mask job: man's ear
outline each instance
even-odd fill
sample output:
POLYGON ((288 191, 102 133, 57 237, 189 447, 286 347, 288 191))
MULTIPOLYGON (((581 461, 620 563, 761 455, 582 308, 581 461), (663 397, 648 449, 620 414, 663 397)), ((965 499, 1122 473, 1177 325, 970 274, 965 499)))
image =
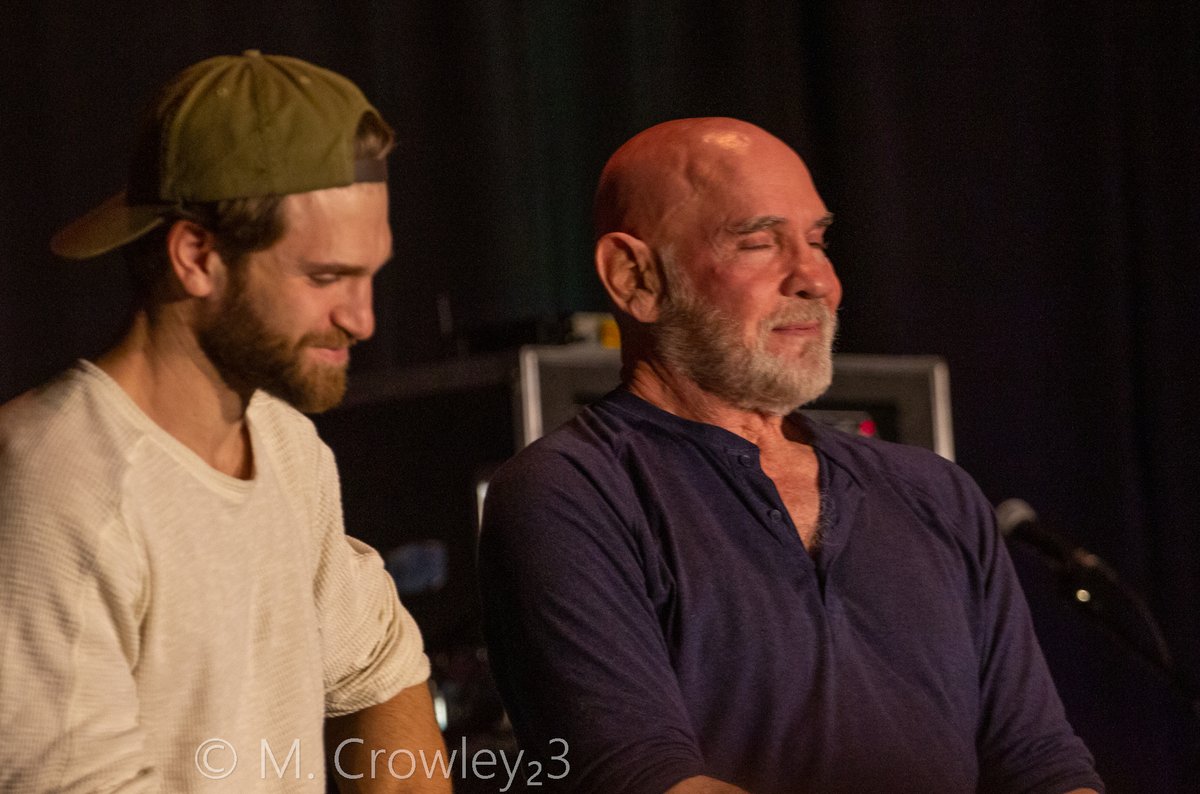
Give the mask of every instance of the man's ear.
POLYGON ((215 249, 215 239, 213 233, 193 221, 181 219, 174 221, 167 233, 166 242, 168 256, 176 282, 187 296, 201 298, 209 296, 223 284, 226 276, 224 263, 215 249))
POLYGON ((622 232, 610 232, 600 237, 595 246, 595 264, 599 277, 615 306, 639 322, 652 323, 658 320, 663 294, 663 282, 657 259, 649 246, 640 239, 622 232))

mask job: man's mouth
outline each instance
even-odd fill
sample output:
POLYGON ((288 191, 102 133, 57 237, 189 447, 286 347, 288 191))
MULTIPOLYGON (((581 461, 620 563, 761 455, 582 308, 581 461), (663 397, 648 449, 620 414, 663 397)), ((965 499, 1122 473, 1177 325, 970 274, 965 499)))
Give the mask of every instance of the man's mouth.
POLYGON ((820 332, 821 328, 821 324, 815 320, 811 322, 798 322, 786 323, 774 326, 771 330, 775 332, 789 334, 815 334, 820 332))
POLYGON ((344 346, 338 347, 326 347, 312 346, 308 348, 321 363, 333 365, 344 365, 348 363, 349 357, 349 348, 344 346))

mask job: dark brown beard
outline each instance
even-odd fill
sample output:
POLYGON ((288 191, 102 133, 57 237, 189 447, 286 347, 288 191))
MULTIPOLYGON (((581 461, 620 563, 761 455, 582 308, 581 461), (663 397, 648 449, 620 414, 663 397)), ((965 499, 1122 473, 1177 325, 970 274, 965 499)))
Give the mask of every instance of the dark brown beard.
POLYGON ((198 340, 202 349, 231 388, 246 394, 261 389, 280 398, 304 413, 320 413, 338 404, 346 392, 345 367, 310 364, 306 369, 303 353, 306 348, 350 346, 355 341, 339 328, 320 334, 307 334, 295 343, 268 328, 242 280, 235 276, 230 282, 230 292, 218 315, 199 332, 198 340))

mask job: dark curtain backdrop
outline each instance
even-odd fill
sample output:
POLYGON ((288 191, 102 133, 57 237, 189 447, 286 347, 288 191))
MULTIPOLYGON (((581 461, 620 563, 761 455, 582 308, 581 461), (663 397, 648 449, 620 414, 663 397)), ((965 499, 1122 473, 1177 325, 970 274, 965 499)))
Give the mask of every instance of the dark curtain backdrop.
POLYGON ((1 10, 0 329, 0 399, 15 395, 81 355, 95 354, 119 331, 128 295, 117 259, 77 265, 53 260, 45 245, 54 228, 121 187, 134 114, 158 83, 195 59, 250 48, 308 58, 355 78, 399 132, 392 184, 396 258, 377 284, 378 334, 355 361, 360 370, 432 361, 527 340, 566 312, 605 307, 590 271, 588 213, 592 186, 606 155, 629 135, 657 121, 687 115, 733 115, 759 123, 799 149, 836 217, 832 254, 845 285, 841 351, 942 354, 950 363, 958 458, 993 500, 1022 495, 1052 524, 1106 559, 1148 598, 1184 668, 1200 671, 1200 516, 1198 309, 1200 278, 1200 11, 1195 4, 876 2, 618 0, 594 3, 421 1, 90 3, 44 0, 33 10, 1 10))

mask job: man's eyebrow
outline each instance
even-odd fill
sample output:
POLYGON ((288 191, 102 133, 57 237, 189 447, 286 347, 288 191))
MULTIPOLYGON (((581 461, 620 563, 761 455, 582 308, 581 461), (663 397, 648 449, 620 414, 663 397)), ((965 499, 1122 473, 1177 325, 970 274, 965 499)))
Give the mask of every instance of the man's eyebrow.
POLYGON ((355 265, 337 262, 321 262, 304 260, 302 264, 305 272, 333 275, 365 275, 370 273, 370 268, 362 265, 355 265))
MULTIPOLYGON (((727 227, 728 232, 737 235, 745 235, 771 228, 777 225, 786 223, 787 219, 781 216, 768 215, 753 217, 741 222, 735 223, 727 227)), ((832 225, 835 216, 831 212, 824 215, 813 224, 813 228, 827 228, 832 225)))
POLYGON ((727 227, 728 231, 736 235, 744 235, 764 230, 780 224, 786 223, 786 219, 780 216, 766 215, 768 216, 757 216, 731 225, 727 227))

